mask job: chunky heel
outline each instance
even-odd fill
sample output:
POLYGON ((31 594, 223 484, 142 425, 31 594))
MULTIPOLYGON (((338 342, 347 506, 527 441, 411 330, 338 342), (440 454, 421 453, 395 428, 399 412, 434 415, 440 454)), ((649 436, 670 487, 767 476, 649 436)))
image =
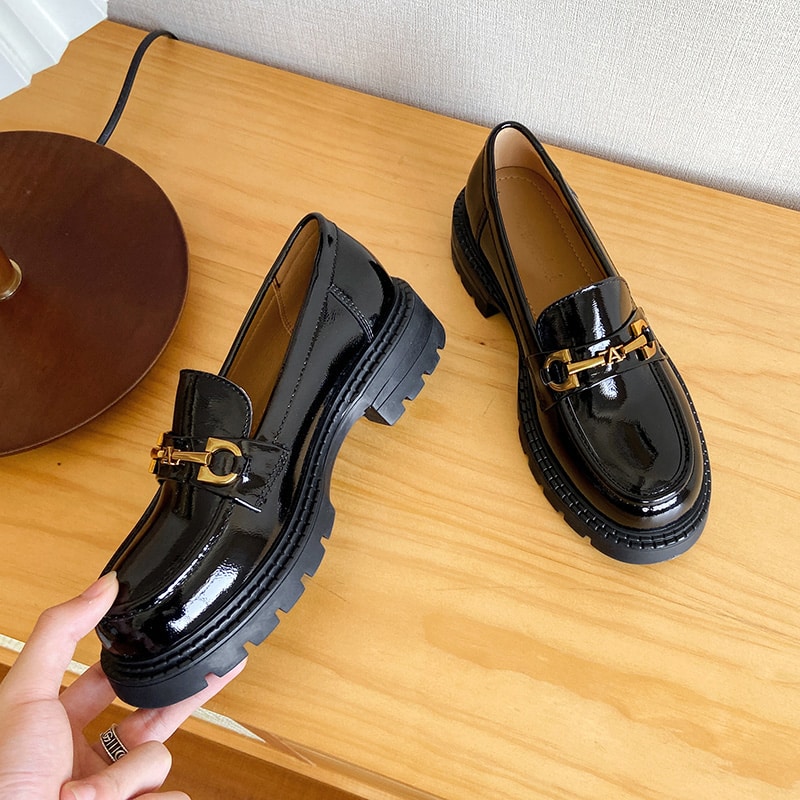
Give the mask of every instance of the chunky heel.
POLYGON ((438 350, 445 346, 445 333, 442 325, 409 285, 401 279, 393 278, 398 294, 398 310, 395 319, 399 324, 392 325, 390 330, 382 334, 385 341, 377 344, 383 345, 384 353, 363 394, 372 398, 364 414, 370 421, 393 425, 404 412, 405 399, 413 400, 423 388, 423 375, 432 373, 438 364, 439 356, 438 350))
POLYGON ((474 240, 469 226, 463 189, 454 203, 451 242, 451 250, 453 263, 464 287, 472 298, 476 306, 484 317, 491 317, 503 308, 503 302, 497 298, 502 296, 489 267, 484 262, 484 258, 474 240))

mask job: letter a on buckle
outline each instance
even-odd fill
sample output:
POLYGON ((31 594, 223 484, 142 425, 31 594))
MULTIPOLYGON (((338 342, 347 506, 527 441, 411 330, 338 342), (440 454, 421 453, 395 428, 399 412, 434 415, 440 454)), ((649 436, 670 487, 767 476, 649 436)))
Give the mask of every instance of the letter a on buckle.
POLYGON ((551 377, 544 383, 554 391, 559 392, 579 388, 578 374, 584 371, 621 362, 640 350, 646 360, 656 354, 656 342, 646 323, 640 319, 630 323, 629 329, 632 339, 622 344, 610 347, 590 358, 579 361, 573 361, 571 351, 567 348, 550 354, 544 364, 543 371, 545 375, 550 375, 550 367, 559 362, 562 366, 562 375, 565 370, 566 376, 561 382, 551 377))

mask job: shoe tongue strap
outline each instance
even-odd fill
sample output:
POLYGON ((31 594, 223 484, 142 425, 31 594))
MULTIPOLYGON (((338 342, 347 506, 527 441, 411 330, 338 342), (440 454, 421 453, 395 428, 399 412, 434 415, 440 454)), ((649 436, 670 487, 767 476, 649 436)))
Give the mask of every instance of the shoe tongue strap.
POLYGON ((537 332, 542 351, 547 352, 565 348, 581 347, 610 337, 630 320, 636 308, 626 282, 615 276, 583 288, 557 301, 541 312, 536 323, 537 332))
POLYGON ((246 393, 234 383, 218 375, 195 370, 182 370, 178 384, 172 430, 162 436, 157 446, 152 449, 150 470, 161 481, 171 481, 186 488, 202 489, 234 501, 256 512, 260 510, 269 495, 269 491, 288 463, 288 451, 280 445, 249 439, 252 417, 252 405, 246 393))
POLYGON ((215 437, 244 437, 249 435, 252 421, 252 405, 246 393, 237 385, 219 375, 193 370, 183 370, 180 374, 173 418, 172 433, 177 436, 196 438, 215 437))
POLYGON ((240 504, 258 513, 268 498, 273 486, 283 473, 289 461, 289 451, 278 444, 241 438, 197 438, 165 433, 151 452, 150 471, 161 481, 171 481, 178 485, 202 489, 240 504))

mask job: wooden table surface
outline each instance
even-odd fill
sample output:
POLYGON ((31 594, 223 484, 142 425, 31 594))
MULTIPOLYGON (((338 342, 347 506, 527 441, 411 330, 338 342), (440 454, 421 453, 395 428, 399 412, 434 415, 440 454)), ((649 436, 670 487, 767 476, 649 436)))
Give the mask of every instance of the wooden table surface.
MULTIPOLYGON (((0 633, 24 640, 41 608, 75 594, 93 579, 147 504, 156 485, 147 471, 149 448, 169 423, 178 369, 188 367, 217 371, 256 289, 292 228, 307 211, 318 209, 369 247, 391 272, 408 279, 444 323, 449 338, 438 369, 394 429, 359 421, 340 452, 331 489, 338 515, 326 557, 298 603, 211 708, 269 739, 257 752, 371 797, 522 798, 800 798, 800 560, 798 462, 800 379, 800 215, 555 148, 551 151, 690 387, 709 441, 714 485, 709 525, 697 546, 671 563, 643 567, 620 564, 599 554, 569 529, 535 485, 518 442, 515 398, 516 350, 503 318, 482 319, 461 287, 449 259, 449 213, 487 130, 180 43, 160 39, 147 55, 129 105, 109 145, 144 168, 170 196, 184 225, 190 249, 190 292, 176 335, 153 370, 128 397, 91 424, 47 446, 0 460, 0 633)), ((39 128, 95 138, 104 125, 141 32, 106 22, 73 44, 59 65, 35 77, 32 87, 0 102, 0 129, 39 128)), ((79 645, 77 659, 93 662, 99 644, 90 636, 79 645)))

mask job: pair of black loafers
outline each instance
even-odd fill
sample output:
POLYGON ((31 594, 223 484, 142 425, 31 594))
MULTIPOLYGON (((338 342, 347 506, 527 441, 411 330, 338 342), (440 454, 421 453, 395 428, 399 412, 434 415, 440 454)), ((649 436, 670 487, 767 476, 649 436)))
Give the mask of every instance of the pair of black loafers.
MULTIPOLYGON (((323 555, 322 539, 331 533, 334 515, 328 492, 334 459, 347 432, 360 416, 393 425, 436 365, 446 337, 440 323, 406 282, 389 276, 364 247, 319 214, 301 220, 262 285, 218 375, 188 370, 181 372, 172 427, 152 450, 151 470, 160 482, 155 498, 105 569, 118 571, 119 598, 98 627, 104 669, 120 698, 136 706, 157 707, 173 703, 203 688, 208 673, 224 674, 246 656, 245 643, 260 643, 277 624, 277 610, 289 611, 303 591, 302 576, 313 574, 323 555)), ((694 544, 707 518, 710 492, 708 457, 696 414, 681 378, 599 242, 574 195, 536 138, 523 126, 508 121, 493 130, 453 208, 452 261, 483 315, 503 312, 511 324, 519 344, 519 414, 521 439, 534 475, 569 524, 605 554, 625 562, 644 564, 670 559, 694 544)))

